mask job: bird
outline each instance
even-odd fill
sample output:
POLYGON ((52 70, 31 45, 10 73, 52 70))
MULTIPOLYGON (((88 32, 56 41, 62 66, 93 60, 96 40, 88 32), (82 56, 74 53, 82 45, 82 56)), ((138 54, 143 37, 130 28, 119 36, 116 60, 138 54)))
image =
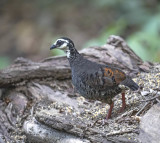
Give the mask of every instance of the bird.
POLYGON ((112 99, 113 98, 120 93, 121 93, 122 97, 122 106, 119 112, 123 112, 126 107, 125 96, 125 91, 129 89, 134 90, 132 91, 138 90, 139 86, 128 76, 120 69, 111 65, 105 65, 94 62, 87 59, 82 56, 77 50, 73 42, 70 38, 64 37, 60 37, 60 38, 56 40, 54 44, 50 47, 50 50, 58 48, 64 51, 65 52, 71 68, 72 82, 73 85, 75 90, 86 99, 97 100, 98 100, 104 103, 109 104, 110 108, 109 107, 108 113, 106 117, 106 120, 110 119, 111 117, 112 110, 114 106, 114 103, 112 99))

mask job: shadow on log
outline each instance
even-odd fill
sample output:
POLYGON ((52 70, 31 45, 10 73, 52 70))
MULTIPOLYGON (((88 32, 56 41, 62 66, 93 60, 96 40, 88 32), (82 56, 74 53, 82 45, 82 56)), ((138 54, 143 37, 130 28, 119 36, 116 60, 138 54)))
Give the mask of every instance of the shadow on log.
MULTIPOLYGON (((50 57, 39 62, 35 62, 22 58, 18 58, 12 66, 0 71, 0 83, 1 93, 0 110, 1 114, 0 121, 0 142, 10 142, 11 140, 15 142, 28 142, 65 143, 72 142, 85 143, 96 142, 94 143, 103 142, 120 142, 125 143, 134 142, 138 142, 137 138, 139 126, 139 121, 134 118, 134 115, 141 109, 144 104, 140 104, 140 100, 143 100, 140 91, 135 93, 127 92, 128 104, 125 113, 119 114, 117 112, 118 105, 120 100, 118 96, 115 97, 116 103, 113 113, 113 118, 106 123, 102 124, 102 120, 105 116, 109 107, 109 106, 97 101, 89 101, 74 93, 72 89, 70 68, 66 57, 50 57)), ((117 36, 110 36, 106 44, 98 47, 92 47, 82 50, 81 52, 83 56, 93 61, 103 64, 112 64, 124 70, 128 74, 133 77, 138 77, 134 79, 143 86, 148 83, 142 83, 141 80, 153 69, 154 65, 148 62, 144 62, 131 50, 123 39, 117 36)))

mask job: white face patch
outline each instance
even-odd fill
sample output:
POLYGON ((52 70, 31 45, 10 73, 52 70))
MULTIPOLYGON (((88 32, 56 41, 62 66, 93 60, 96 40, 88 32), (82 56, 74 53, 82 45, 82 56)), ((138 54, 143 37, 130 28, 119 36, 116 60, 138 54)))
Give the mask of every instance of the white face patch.
POLYGON ((66 50, 67 58, 70 58, 70 50, 66 50))
POLYGON ((64 41, 64 43, 69 43, 68 40, 62 39, 58 39, 55 43, 57 43, 57 41, 61 40, 59 41, 64 41))
POLYGON ((53 44, 56 45, 58 41, 63 41, 65 43, 70 43, 66 40, 62 39, 59 39, 53 44))
POLYGON ((64 49, 68 47, 67 44, 68 43, 64 43, 58 48, 60 49, 64 49))
POLYGON ((68 47, 67 44, 70 43, 66 40, 62 39, 58 39, 54 44, 55 45, 57 45, 57 42, 60 41, 62 42, 63 40, 63 44, 58 48, 61 49, 66 49, 68 47))
MULTIPOLYGON (((71 56, 71 55, 68 44, 69 44, 69 41, 64 39, 59 39, 53 44, 58 46, 56 47, 64 51, 66 51, 67 57, 68 58, 72 57, 71 56)), ((70 44, 74 47, 74 46, 71 42, 70 44)))

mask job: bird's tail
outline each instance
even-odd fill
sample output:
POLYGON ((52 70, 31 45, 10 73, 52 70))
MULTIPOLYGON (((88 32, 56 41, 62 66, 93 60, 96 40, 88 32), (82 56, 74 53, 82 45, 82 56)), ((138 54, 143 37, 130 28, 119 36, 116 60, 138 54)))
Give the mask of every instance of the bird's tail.
POLYGON ((128 87, 132 90, 134 91, 138 90, 139 86, 129 77, 127 77, 122 83, 121 81, 121 85, 124 85, 128 87))

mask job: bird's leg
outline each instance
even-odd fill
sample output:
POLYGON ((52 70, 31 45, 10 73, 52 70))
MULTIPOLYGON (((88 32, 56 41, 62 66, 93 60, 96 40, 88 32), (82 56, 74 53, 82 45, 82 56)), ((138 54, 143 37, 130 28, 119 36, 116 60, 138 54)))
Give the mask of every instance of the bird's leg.
POLYGON ((120 93, 122 94, 122 106, 120 110, 120 112, 123 112, 126 106, 125 99, 125 92, 120 93))
POLYGON ((110 108, 106 117, 106 121, 107 120, 110 118, 111 118, 111 116, 112 110, 114 106, 114 102, 113 101, 110 105, 110 108))

